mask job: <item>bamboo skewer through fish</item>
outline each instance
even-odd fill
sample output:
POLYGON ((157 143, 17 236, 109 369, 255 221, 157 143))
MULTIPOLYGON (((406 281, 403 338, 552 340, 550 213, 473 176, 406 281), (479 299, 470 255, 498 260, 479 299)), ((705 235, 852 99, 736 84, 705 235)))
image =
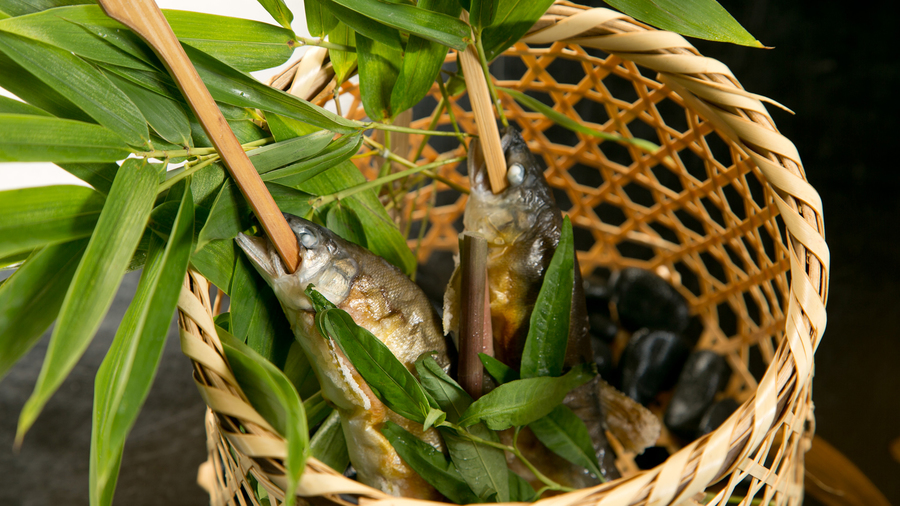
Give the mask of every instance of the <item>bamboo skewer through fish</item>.
POLYGON ((108 16, 122 23, 146 41, 162 60, 177 84, 221 158, 290 272, 294 272, 298 267, 299 251, 295 236, 242 147, 219 110, 154 0, 100 0, 99 3, 108 16))

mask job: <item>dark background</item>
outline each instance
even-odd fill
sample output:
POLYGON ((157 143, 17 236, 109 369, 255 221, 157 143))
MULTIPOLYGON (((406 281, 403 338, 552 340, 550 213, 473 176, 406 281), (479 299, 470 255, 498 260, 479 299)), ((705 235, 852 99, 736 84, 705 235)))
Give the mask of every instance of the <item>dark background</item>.
MULTIPOLYGON (((771 112, 781 131, 799 147, 808 179, 824 199, 826 236, 832 255, 828 329, 816 357, 815 397, 818 433, 844 453, 866 473, 892 503, 900 504, 900 463, 890 457, 888 445, 900 436, 900 371, 900 310, 898 207, 899 173, 894 166, 897 107, 894 94, 900 87, 900 68, 896 54, 897 18, 877 2, 733 1, 721 2, 759 41, 774 48, 768 51, 693 40, 702 53, 727 63, 748 91, 768 96, 796 111, 796 117, 771 107, 771 112)), ((88 504, 88 464, 93 378, 137 283, 137 274, 127 276, 106 322, 78 366, 44 410, 17 456, 11 449, 17 417, 36 380, 47 345, 46 337, 4 380, 0 388, 0 473, 5 479, 0 491, 0 505, 88 504)), ((174 324, 154 386, 126 446, 116 497, 118 505, 195 505, 208 503, 206 494, 195 484, 197 466, 205 460, 204 406, 192 382, 190 364, 180 351, 174 324)))

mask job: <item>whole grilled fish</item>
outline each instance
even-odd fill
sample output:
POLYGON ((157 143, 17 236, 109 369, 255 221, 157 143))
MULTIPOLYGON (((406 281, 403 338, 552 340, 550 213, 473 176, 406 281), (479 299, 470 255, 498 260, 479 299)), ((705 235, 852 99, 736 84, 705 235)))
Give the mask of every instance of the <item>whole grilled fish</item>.
MULTIPOLYGON (((506 159, 508 187, 498 194, 492 193, 481 150, 476 141, 470 146, 468 168, 471 189, 464 216, 465 231, 481 234, 488 242, 488 277, 494 352, 496 358, 513 368, 519 369, 531 315, 546 271, 561 236, 562 216, 540 166, 517 131, 510 128, 505 131, 501 141, 506 159)), ((608 445, 604 432, 596 379, 571 392, 564 401, 587 425, 605 477, 617 477, 613 454, 608 445)), ((582 280, 576 259, 568 342, 565 358, 566 368, 593 360, 582 280)), ((597 484, 587 473, 568 469, 561 470, 546 448, 534 441, 522 452, 533 451, 536 457, 532 463, 545 462, 548 473, 561 476, 562 482, 570 486, 581 487, 597 484)), ((458 328, 459 306, 459 271, 457 267, 445 294, 444 307, 444 331, 454 334, 458 328)), ((529 441, 523 430, 520 446, 529 441)), ((525 476, 529 476, 528 471, 515 466, 525 476)))
POLYGON ((300 252, 300 263, 296 272, 288 274, 272 243, 265 237, 254 237, 240 234, 236 240, 277 296, 295 334, 307 355, 321 386, 323 396, 339 411, 351 462, 362 482, 392 495, 426 499, 440 499, 439 494, 403 462, 380 430, 385 420, 393 421, 442 451, 443 443, 434 428, 424 432, 422 425, 398 415, 382 404, 333 340, 323 338, 314 324, 314 310, 304 291, 310 283, 332 303, 349 313, 357 324, 367 329, 386 345, 413 374, 415 361, 422 353, 436 351, 435 359, 446 369, 449 365, 445 341, 434 310, 421 290, 396 268, 381 258, 321 227, 303 219, 284 214, 296 236, 300 252))

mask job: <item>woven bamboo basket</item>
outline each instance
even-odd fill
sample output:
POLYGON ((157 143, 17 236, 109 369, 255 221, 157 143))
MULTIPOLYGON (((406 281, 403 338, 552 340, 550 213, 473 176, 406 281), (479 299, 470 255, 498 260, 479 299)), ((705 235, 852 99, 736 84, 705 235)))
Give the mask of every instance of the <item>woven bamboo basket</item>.
MULTIPOLYGON (((744 402, 720 428, 680 449, 655 469, 639 471, 628 454, 619 451, 617 462, 624 478, 593 487, 537 501, 544 506, 711 504, 801 504, 804 460, 814 429, 811 395, 814 354, 825 328, 829 261, 819 194, 807 183, 796 147, 777 131, 759 96, 746 92, 724 64, 702 56, 681 36, 649 27, 619 13, 557 2, 523 39, 494 63, 521 77, 497 83, 542 98, 563 114, 594 129, 656 141, 661 147, 651 153, 584 134, 561 135, 555 123, 503 96, 505 113, 547 165, 547 178, 574 225, 580 265, 585 275, 635 265, 666 275, 686 298, 702 328, 696 346, 724 354, 734 372, 725 393, 744 402), (554 69, 578 67, 582 76, 570 83, 555 80, 554 69)), ((250 405, 229 368, 214 329, 208 282, 193 271, 187 278, 179 303, 182 349, 194 361, 194 378, 209 408, 206 420, 210 460, 200 468, 199 480, 210 492, 212 505, 258 505, 257 490, 265 490, 271 505, 283 502, 285 443, 250 405)), ((407 194, 397 220, 411 219, 423 233, 409 242, 423 262, 455 249, 466 197, 441 182, 407 194)), ((310 459, 297 492, 310 503, 425 506, 426 502, 392 497, 338 474, 315 459, 310 459)), ((465 94, 451 100, 451 109, 463 130, 473 132, 476 126, 465 94)), ((345 116, 364 117, 354 84, 343 85, 345 116)), ((426 162, 461 151, 462 147, 431 143, 421 153, 426 162)), ((306 95, 330 98, 334 89, 324 68, 306 95)), ((441 98, 438 89, 418 107, 412 127, 427 128, 433 114, 420 112, 441 98)), ((468 186, 463 167, 444 166, 438 175, 453 185, 468 186)), ((451 124, 446 112, 436 120, 439 127, 451 124)), ((407 140, 414 149, 422 139, 414 135, 407 140)))

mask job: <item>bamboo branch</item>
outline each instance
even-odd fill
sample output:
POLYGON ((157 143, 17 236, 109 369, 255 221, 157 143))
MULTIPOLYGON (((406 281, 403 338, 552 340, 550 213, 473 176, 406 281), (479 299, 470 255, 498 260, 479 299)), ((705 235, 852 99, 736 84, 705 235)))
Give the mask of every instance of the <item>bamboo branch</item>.
POLYGON ((485 343, 492 341, 488 293, 487 288, 487 242, 482 236, 464 232, 460 237, 460 268, 461 274, 460 295, 459 350, 459 374, 460 385, 475 399, 481 398, 483 391, 483 367, 478 354, 485 352, 485 343))

